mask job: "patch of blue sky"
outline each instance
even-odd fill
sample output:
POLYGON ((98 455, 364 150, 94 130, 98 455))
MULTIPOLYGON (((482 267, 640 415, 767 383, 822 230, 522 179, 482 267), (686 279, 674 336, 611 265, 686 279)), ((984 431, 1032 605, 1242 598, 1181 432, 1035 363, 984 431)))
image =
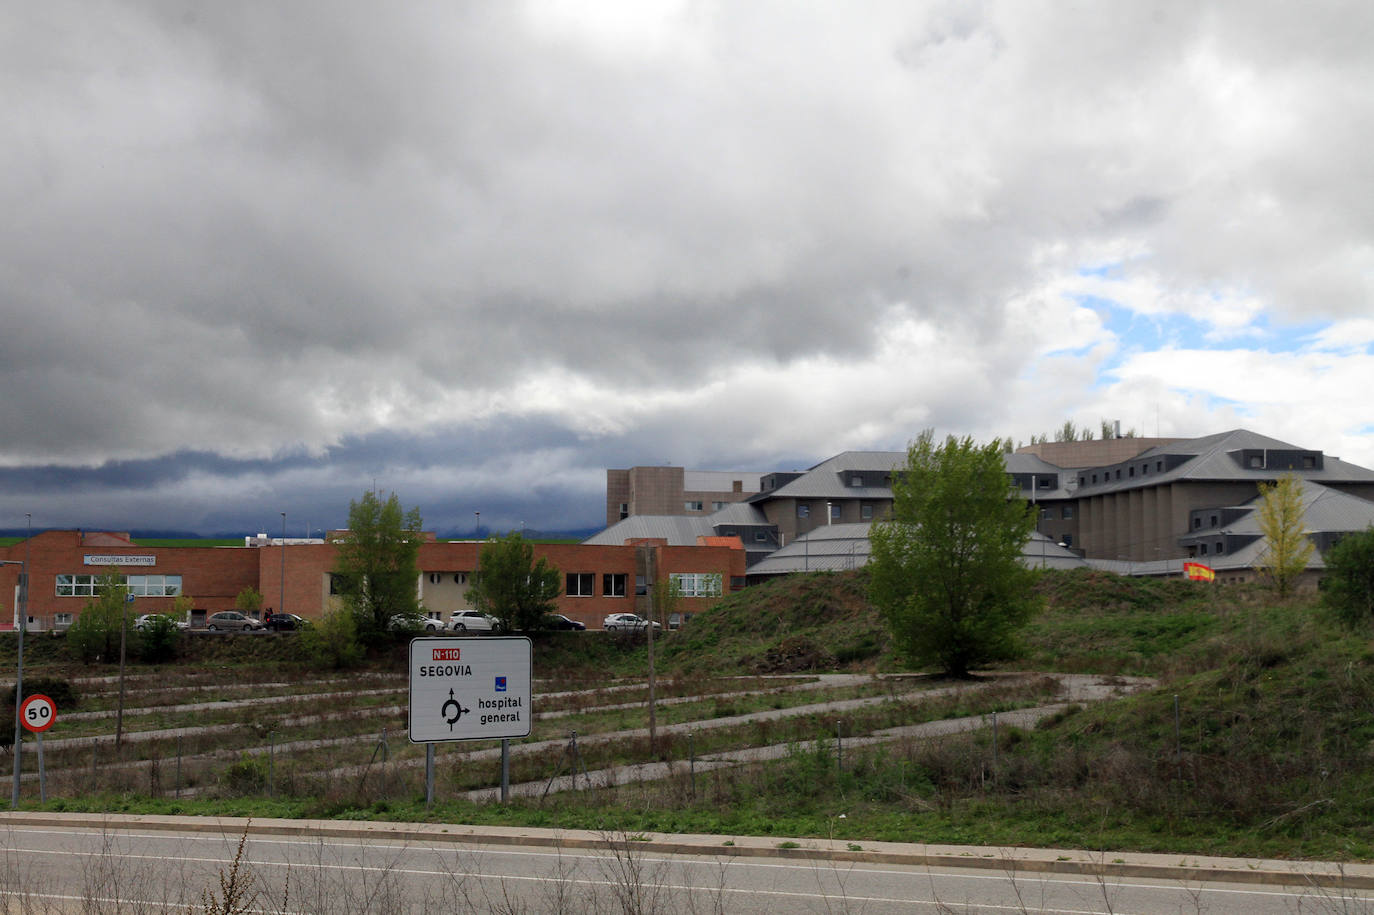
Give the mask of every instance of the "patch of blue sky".
POLYGON ((1139 313, 1108 298, 1087 294, 1072 296, 1074 302, 1098 312, 1105 328, 1119 340, 1121 352, 1148 352, 1171 347, 1217 351, 1244 350, 1277 353, 1293 352, 1309 346, 1316 335, 1329 326, 1329 322, 1317 321, 1298 323, 1278 323, 1262 312, 1240 332, 1217 335, 1206 314, 1161 313, 1149 314, 1139 313))

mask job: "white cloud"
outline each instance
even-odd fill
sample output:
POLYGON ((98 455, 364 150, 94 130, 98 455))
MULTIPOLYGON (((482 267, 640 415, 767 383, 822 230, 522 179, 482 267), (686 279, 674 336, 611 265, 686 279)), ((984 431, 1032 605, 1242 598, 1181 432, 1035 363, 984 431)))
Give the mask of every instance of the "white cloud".
POLYGON ((864 10, 768 3, 406 5, 385 11, 359 2, 180 8, 55 2, 0 12, 0 93, 12 139, 0 148, 0 313, 8 332, 0 343, 0 466, 157 457, 188 448, 244 457, 324 454, 346 440, 551 418, 586 447, 632 439, 662 459, 824 454, 844 447, 900 446, 924 425, 977 434, 1025 434, 1134 411, 1176 428, 1229 415, 1198 404, 1223 397, 1249 425, 1304 442, 1331 433, 1363 454, 1363 409, 1323 380, 1360 362, 1374 273, 1374 161, 1370 157, 1373 8, 1363 4, 1166 6, 1138 1, 1083 7, 879 2, 864 10), (1288 420, 1271 393, 1202 378, 1176 352, 1116 337, 1083 297, 1099 296, 1166 333, 1178 314, 1204 322, 1209 345, 1272 346, 1269 328, 1330 322, 1308 345, 1338 360, 1291 355, 1292 418, 1314 417, 1310 435, 1263 427, 1288 420))

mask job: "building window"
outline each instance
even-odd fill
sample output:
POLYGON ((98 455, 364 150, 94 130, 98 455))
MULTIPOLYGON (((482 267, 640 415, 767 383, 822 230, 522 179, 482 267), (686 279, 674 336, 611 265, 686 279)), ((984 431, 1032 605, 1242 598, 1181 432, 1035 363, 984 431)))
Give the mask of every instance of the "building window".
POLYGON ((1079 486, 1087 486, 1087 476, 1080 476, 1079 481, 1079 486))
POLYGON ((1041 508, 1039 512, 1040 520, 1052 520, 1052 513, 1050 509, 1045 509, 1041 508))
POLYGON ((466 584, 467 580, 467 573, 463 572, 453 574, 453 579, 455 584, 460 585, 466 584))
POLYGON ((1208 546, 1205 542, 1199 545, 1200 555, 1204 556, 1208 555, 1208 546))
POLYGON ((346 589, 346 585, 345 576, 335 573, 329 573, 329 595, 339 595, 345 593, 346 589))
POLYGON ((864 485, 862 476, 856 475, 851 477, 850 484, 851 487, 861 487, 864 485))
POLYGON ((1223 553, 1224 549, 1224 542, 1218 542, 1215 544, 1214 553, 1219 555, 1223 553))
POLYGON ((1263 469, 1263 462, 1261 456, 1253 456, 1249 458, 1249 467, 1253 469, 1263 469))
POLYGON ((428 579, 431 584, 437 584, 441 583, 442 579, 442 575, 439 573, 429 573, 428 579))
POLYGON ((719 511, 725 508, 728 503, 724 501, 712 501, 712 511, 719 511))
POLYGON ((1156 462, 1156 472, 1162 472, 1162 460, 1156 462))
POLYGON ((1121 478, 1121 471, 1118 467, 1115 472, 1115 478, 1118 480, 1122 479, 1121 478))
POLYGON ((566 578, 567 587, 566 591, 568 597, 589 597, 593 596, 594 573, 567 573, 566 578))
POLYGON ((1134 477, 1135 473, 1135 469, 1132 465, 1132 467, 1128 468, 1128 477, 1134 477))
POLYGON ((1214 514, 1210 516, 1210 527, 1218 527, 1218 516, 1214 514))
POLYGON ((54 625, 59 628, 70 627, 74 620, 74 615, 70 612, 59 612, 54 615, 54 625))
POLYGON ((873 506, 870 504, 861 504, 860 511, 861 520, 871 520, 873 517, 873 506))
POLYGON ((698 500, 699 501, 684 501, 684 507, 685 511, 691 512, 695 511, 698 512, 703 510, 703 502, 698 500))
POLYGON ((619 503, 619 519, 623 520, 629 517, 628 503, 619 503))
POLYGON ((646 596, 648 593, 647 577, 640 575, 636 576, 635 594, 638 596, 646 596))
MULTIPOLYGON (((133 576, 118 576, 119 582, 127 587, 130 594, 136 597, 174 597, 182 594, 182 575, 135 575, 133 576)), ((101 591, 98 575, 84 574, 58 575, 56 577, 56 597, 97 597, 101 591)))
POLYGON ((759 530, 754 533, 754 542, 768 542, 768 535, 766 531, 759 530))
POLYGON ((682 597, 719 597, 722 593, 722 575, 718 573, 673 573, 669 575, 671 583, 682 597))
POLYGON ((1062 536, 1061 542, 1064 547, 1071 547, 1073 542, 1072 534, 1066 533, 1062 536))
POLYGON ((810 506, 806 504, 797 504, 797 517, 802 519, 809 518, 809 510, 810 506))
POLYGON ((607 573, 603 575, 603 596, 616 597, 626 597, 627 574, 622 573, 607 573))
POLYGON ((1311 456, 1304 456, 1302 459, 1302 463, 1303 469, 1315 469, 1315 458, 1311 456))
POLYGON ((1074 516, 1074 509, 1072 505, 1065 505, 1062 509, 1062 520, 1071 520, 1074 516))
POLYGON ((1098 482, 1098 476, 1095 472, 1092 475, 1092 483, 1095 484, 1098 482))
POLYGON ((1141 467, 1141 475, 1147 475, 1149 471, 1149 465, 1144 463, 1141 467))
POLYGON ((1201 529, 1202 521, 1201 517, 1194 517, 1193 522, 1193 530, 1201 529))
POLYGON ((1053 479, 1048 477, 1038 479, 1038 487, 1041 489, 1049 489, 1053 488, 1053 479))
POLYGON ((836 521, 840 520, 842 511, 842 506, 839 504, 832 504, 829 506, 830 512, 830 521, 836 521))

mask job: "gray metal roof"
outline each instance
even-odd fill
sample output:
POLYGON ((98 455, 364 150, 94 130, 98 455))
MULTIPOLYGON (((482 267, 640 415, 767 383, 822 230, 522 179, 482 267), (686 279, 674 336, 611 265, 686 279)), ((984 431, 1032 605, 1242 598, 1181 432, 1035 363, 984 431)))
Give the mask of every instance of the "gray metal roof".
POLYGON ((869 523, 845 523, 824 525, 782 547, 748 569, 748 575, 790 574, 794 572, 853 569, 865 565, 870 557, 869 523))
MULTIPOLYGON (((856 569, 867 564, 871 556, 870 523, 849 523, 824 525, 797 539, 749 568, 748 575, 776 575, 808 571, 856 569)), ((1034 533, 1022 549, 1022 564, 1032 568, 1070 569, 1085 566, 1086 562, 1072 551, 1062 547, 1043 534, 1034 533)))
POLYGON ((801 476, 776 489, 756 496, 752 501, 761 501, 772 498, 841 499, 891 498, 890 488, 885 486, 847 487, 843 474, 847 471, 864 471, 890 473, 906 460, 906 452, 876 451, 848 451, 832 457, 810 468, 801 476))
POLYGON ((663 539, 673 546, 696 545, 698 537, 715 535, 709 516, 669 516, 635 515, 620 521, 581 542, 588 545, 622 545, 630 539, 663 539))
POLYGON ((1276 475, 1291 472, 1306 480, 1322 482, 1374 482, 1374 471, 1323 454, 1322 469, 1281 470, 1244 467, 1232 454, 1242 450, 1311 451, 1245 429, 1240 429, 1151 448, 1128 460, 1106 466, 1112 469, 1150 464, 1169 457, 1186 457, 1185 462, 1162 471, 1096 483, 1091 482, 1091 472, 1108 468, 1079 469, 1079 474, 1089 473, 1089 481, 1078 489, 1078 496, 1094 495, 1163 484, 1179 480, 1206 481, 1264 481, 1274 479, 1276 475))
POLYGON ((672 546, 686 546, 695 545, 699 536, 716 536, 716 527, 722 525, 749 526, 772 526, 761 510, 751 504, 740 502, 728 504, 720 510, 704 516, 659 515, 635 515, 624 519, 581 542, 590 545, 621 545, 631 539, 664 539, 672 546))

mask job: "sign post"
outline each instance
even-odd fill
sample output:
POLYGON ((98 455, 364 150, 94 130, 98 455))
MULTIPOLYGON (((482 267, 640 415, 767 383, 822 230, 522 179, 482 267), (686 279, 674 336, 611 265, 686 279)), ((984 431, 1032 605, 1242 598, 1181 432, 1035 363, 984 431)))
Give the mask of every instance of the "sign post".
MULTIPOLYGON (((529 736, 532 725, 532 643, 528 637, 425 638, 411 640, 409 655, 409 741, 428 744, 464 740, 500 739, 508 761, 508 739, 529 736)), ((502 766, 502 799, 509 797, 509 761, 502 766)), ((426 789, 432 796, 432 784, 426 789)))
POLYGON ((40 801, 46 804, 46 783, 42 736, 56 721, 56 706, 52 699, 42 694, 33 694, 25 699, 20 708, 20 716, 24 727, 36 735, 40 793, 40 801))

